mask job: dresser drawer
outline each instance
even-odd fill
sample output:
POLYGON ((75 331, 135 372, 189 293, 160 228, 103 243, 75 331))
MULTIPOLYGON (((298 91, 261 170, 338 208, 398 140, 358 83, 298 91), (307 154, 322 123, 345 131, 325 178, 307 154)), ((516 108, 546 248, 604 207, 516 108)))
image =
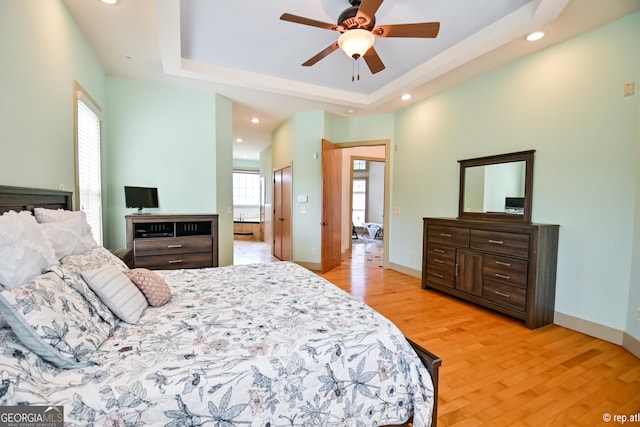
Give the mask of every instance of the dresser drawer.
POLYGON ((505 307, 521 311, 526 311, 526 292, 524 289, 499 283, 485 279, 483 285, 483 298, 505 307))
POLYGON ((528 258, 529 250, 529 235, 516 233, 479 230, 471 230, 470 235, 470 248, 482 251, 508 255, 523 258, 528 258))
POLYGON ((505 284, 526 288, 527 278, 527 261, 517 259, 485 254, 483 264, 483 276, 488 279, 494 280, 505 284))
POLYGON ((453 269, 455 266, 456 249, 450 247, 433 245, 428 246, 427 260, 427 264, 438 267, 442 268, 453 269))
POLYGON ((141 256, 137 256, 135 259, 135 268, 160 269, 175 269, 196 268, 213 267, 212 254, 211 252, 204 252, 200 253, 179 253, 167 255, 141 256))
POLYGON ((469 244, 469 229, 467 228, 454 227, 434 225, 428 225, 428 234, 427 236, 428 242, 449 245, 459 247, 467 248, 469 244))
POLYGON ((455 277, 453 269, 448 269, 431 266, 428 265, 426 273, 426 280, 445 287, 454 288, 454 283, 455 277))
POLYGON ((212 251, 212 238, 209 236, 203 236, 202 237, 172 238, 138 239, 134 240, 134 254, 136 258, 136 265, 138 257, 143 256, 179 254, 212 251))

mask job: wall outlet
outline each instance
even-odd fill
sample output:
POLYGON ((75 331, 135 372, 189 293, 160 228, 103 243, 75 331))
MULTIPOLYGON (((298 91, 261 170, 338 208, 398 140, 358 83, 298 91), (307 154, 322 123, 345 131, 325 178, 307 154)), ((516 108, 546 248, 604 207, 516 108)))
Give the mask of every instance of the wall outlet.
POLYGON ((415 252, 411 252, 410 255, 411 259, 414 260, 416 256, 415 252))
POLYGON ((317 254, 317 250, 316 248, 312 248, 312 254, 315 255, 317 254))
POLYGON ((629 83, 625 83, 623 87, 623 96, 627 97, 628 96, 632 96, 634 93, 634 82, 627 82, 629 83))
POLYGON ((636 320, 639 321, 640 321, 640 305, 638 308, 637 306, 636 316, 636 320))

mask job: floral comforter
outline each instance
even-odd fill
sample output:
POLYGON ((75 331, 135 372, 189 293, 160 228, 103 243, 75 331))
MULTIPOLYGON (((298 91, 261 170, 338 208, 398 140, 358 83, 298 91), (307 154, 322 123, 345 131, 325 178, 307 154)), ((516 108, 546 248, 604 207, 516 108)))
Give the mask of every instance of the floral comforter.
POLYGON ((0 405, 64 405, 66 422, 70 425, 121 426, 366 426, 404 423, 412 414, 415 427, 430 426, 433 401, 433 386, 429 374, 397 328, 381 315, 317 275, 293 263, 284 262, 192 270, 159 271, 171 288, 173 296, 166 306, 146 309, 136 326, 120 322, 108 339, 91 357, 96 365, 72 369, 59 369, 30 352, 8 328, 0 329, 0 405))

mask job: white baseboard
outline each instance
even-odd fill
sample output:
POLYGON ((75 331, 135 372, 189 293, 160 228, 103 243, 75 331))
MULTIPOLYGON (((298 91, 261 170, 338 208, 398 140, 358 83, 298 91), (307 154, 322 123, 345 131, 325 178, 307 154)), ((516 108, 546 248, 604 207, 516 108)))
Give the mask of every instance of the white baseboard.
POLYGON ((422 274, 421 270, 418 270, 407 267, 402 265, 389 262, 388 266, 386 267, 392 270, 397 271, 410 276, 420 279, 422 278, 422 274))
POLYGON ((640 340, 632 336, 625 332, 623 338, 623 342, 622 346, 635 356, 640 359, 640 340))
POLYGON ((623 340, 624 332, 619 330, 572 316, 562 313, 556 311, 554 314, 554 323, 560 326, 570 329, 619 345, 623 345, 623 340))

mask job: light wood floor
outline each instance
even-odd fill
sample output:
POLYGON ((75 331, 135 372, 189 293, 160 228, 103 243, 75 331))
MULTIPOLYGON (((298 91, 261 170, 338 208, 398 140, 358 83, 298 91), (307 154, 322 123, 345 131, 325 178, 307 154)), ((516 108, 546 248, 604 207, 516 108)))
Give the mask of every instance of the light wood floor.
POLYGON ((322 276, 368 304, 391 320, 410 338, 442 358, 440 382, 438 426, 593 426, 622 425, 621 421, 605 421, 607 416, 627 416, 627 425, 640 425, 640 360, 621 347, 554 325, 531 331, 522 322, 433 291, 420 289, 420 280, 394 271, 368 267, 356 261, 351 265, 351 258, 347 257, 343 265, 322 276), (632 416, 637 417, 634 423, 630 421, 632 416))

